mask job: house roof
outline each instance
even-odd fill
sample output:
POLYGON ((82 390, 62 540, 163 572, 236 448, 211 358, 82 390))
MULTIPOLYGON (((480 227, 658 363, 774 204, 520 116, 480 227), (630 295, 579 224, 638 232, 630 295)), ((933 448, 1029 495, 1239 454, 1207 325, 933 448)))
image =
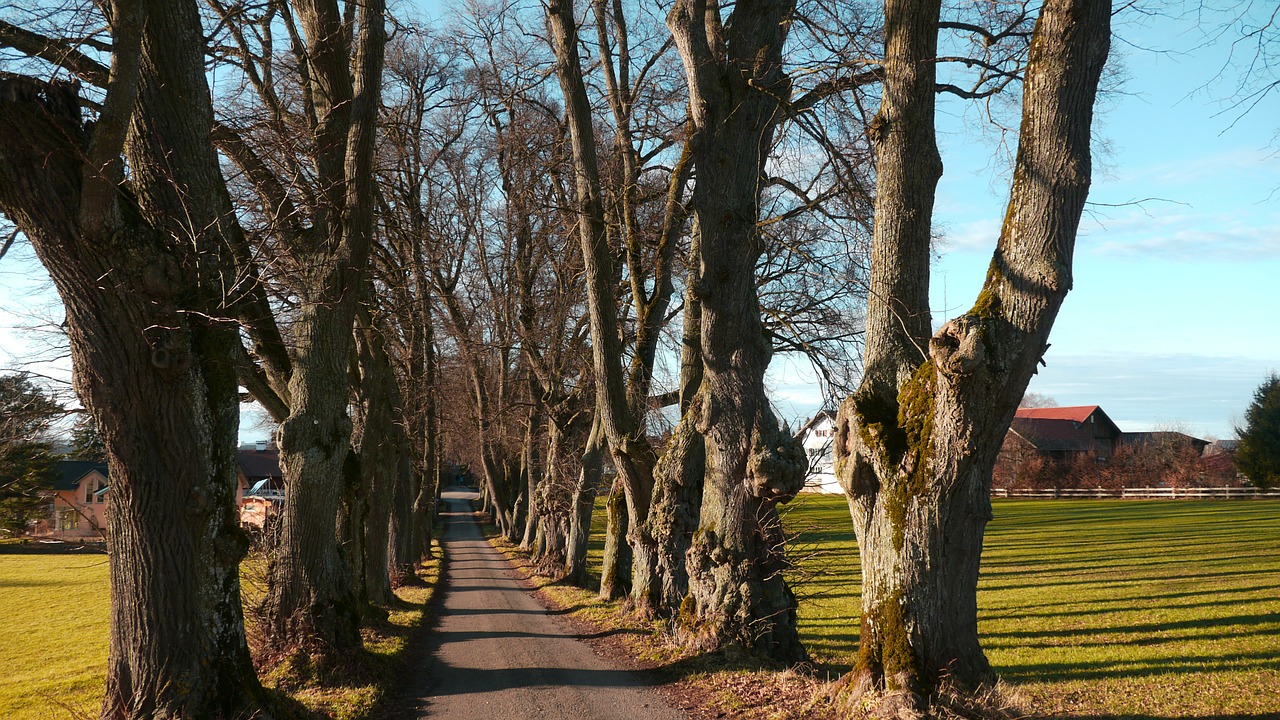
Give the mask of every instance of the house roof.
POLYGON ((54 484, 54 491, 63 491, 76 490, 84 477, 92 472, 97 472, 105 478, 108 477, 108 469, 106 464, 92 461, 64 460, 57 463, 58 476, 54 484))
MULTIPOLYGON (((1100 407, 1096 405, 1043 408, 1019 408, 1015 415, 1015 419, 1039 422, 1052 420, 1057 421, 1067 421, 1082 425, 1091 421, 1104 428, 1114 438, 1121 435, 1122 431, 1100 407)), ((1096 437, 1096 433, 1088 433, 1096 437)))
POLYGON ((282 479, 282 473, 279 462, 279 454, 278 449, 269 445, 266 449, 242 449, 238 451, 238 464, 246 479, 251 483, 265 479, 282 479))
POLYGON ((1176 431, 1152 431, 1148 432, 1140 432, 1122 433, 1121 442, 1128 444, 1151 444, 1155 445, 1174 444, 1188 444, 1202 450, 1211 443, 1205 440, 1176 431))
POLYGON ((1015 415, 1016 418, 1029 419, 1063 420, 1078 422, 1084 422, 1096 411, 1101 408, 1096 405, 1082 406, 1035 408, 1018 408, 1015 415))
POLYGON ((836 413, 828 409, 822 409, 800 427, 796 433, 799 436, 816 425, 824 419, 829 419, 833 424, 836 420, 836 413))
POLYGON ((1078 452, 1093 449, 1096 440, 1079 422, 1065 419, 1052 419, 1015 417, 1009 429, 1042 451, 1051 452, 1059 451, 1066 452, 1078 452))

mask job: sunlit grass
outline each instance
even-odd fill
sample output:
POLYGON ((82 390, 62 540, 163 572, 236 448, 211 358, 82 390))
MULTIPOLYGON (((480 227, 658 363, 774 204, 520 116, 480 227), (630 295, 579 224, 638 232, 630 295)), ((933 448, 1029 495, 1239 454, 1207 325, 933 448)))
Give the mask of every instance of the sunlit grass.
MULTIPOLYGON (((55 717, 96 717, 105 685, 109 622, 107 557, 103 554, 0 554, 0 600, 4 621, 0 623, 0 718, 7 720, 42 720, 55 717)), ((381 700, 399 675, 412 633, 425 621, 428 604, 439 585, 441 567, 439 559, 425 565, 419 575, 421 582, 396 588, 397 601, 385 621, 370 622, 362 631, 366 646, 354 660, 354 671, 342 682, 321 682, 292 675, 285 665, 264 671, 264 686, 286 688, 286 706, 291 700, 317 716, 340 720, 375 717, 381 700)), ((265 563, 261 556, 251 556, 241 567, 246 606, 262 598, 265 563)))
MULTIPOLYGON (((998 500, 987 532, 979 594, 979 630, 989 658, 1002 677, 1024 691, 1036 712, 1059 716, 1182 717, 1280 713, 1280 503, 1261 501, 998 500)), ((858 558, 844 497, 804 495, 794 502, 785 522, 799 534, 794 582, 799 596, 802 640, 832 674, 846 670, 855 658, 860 604, 858 558)))
MULTIPOLYGON (((995 500, 995 520, 988 526, 979 591, 979 627, 985 649, 998 673, 1038 716, 1079 718, 1280 717, 1280 502, 1264 501, 995 500)), ((801 637, 817 663, 820 678, 835 679, 850 668, 856 656, 860 613, 860 571, 856 543, 844 496, 803 495, 784 508, 786 526, 796 536, 789 549, 797 568, 788 577, 799 598, 801 637)), ((589 568, 598 575, 605 520, 601 498, 593 519, 589 568)), ((583 607, 594 621, 606 610, 584 594, 553 588, 561 604, 583 607)))
POLYGON ((103 554, 0 554, 0 674, 0 717, 12 720, 33 720, 74 715, 96 718, 104 689, 108 642, 107 557, 103 554))

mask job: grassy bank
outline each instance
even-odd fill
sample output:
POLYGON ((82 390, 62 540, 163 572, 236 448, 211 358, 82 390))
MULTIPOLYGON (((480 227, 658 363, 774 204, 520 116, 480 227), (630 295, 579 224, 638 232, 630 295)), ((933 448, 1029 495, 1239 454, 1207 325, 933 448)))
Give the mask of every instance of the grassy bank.
MULTIPOLYGON (((1152 718, 1237 715, 1280 718, 1280 502, 1234 501, 996 500, 995 519, 988 528, 979 593, 979 630, 989 658, 1002 677, 1022 689, 1038 712, 1056 716, 1111 716, 1152 718)), ((796 585, 800 595, 801 635, 813 654, 833 673, 848 669, 855 657, 860 602, 856 548, 844 498, 806 495, 796 499, 786 524, 799 534, 796 585)))
MULTIPOLYGON (((104 688, 108 643, 108 562, 105 554, 9 553, 0 548, 0 601, 5 621, 0 624, 0 718, 7 720, 42 720, 53 717, 96 717, 104 688)), ((378 717, 380 705, 406 659, 411 637, 424 621, 441 576, 440 560, 429 563, 420 571, 419 580, 396 589, 397 599, 385 620, 371 620, 362 631, 366 645, 339 677, 320 677, 297 666, 279 666, 263 670, 264 684, 279 691, 286 714, 343 720, 378 717)), ((247 603, 261 595, 262 558, 249 558, 241 569, 247 603)))
MULTIPOLYGON (((979 591, 979 631, 992 664, 1039 715, 1058 717, 1160 718, 1203 717, 1280 718, 1280 501, 995 500, 995 520, 988 526, 979 591)), ((785 508, 785 524, 795 537, 790 549, 796 565, 789 578, 800 600, 800 635, 817 663, 819 678, 835 678, 850 668, 856 655, 860 612, 860 574, 856 542, 843 496, 802 495, 785 508)), ((598 568, 604 518, 596 512, 591 563, 598 568)))

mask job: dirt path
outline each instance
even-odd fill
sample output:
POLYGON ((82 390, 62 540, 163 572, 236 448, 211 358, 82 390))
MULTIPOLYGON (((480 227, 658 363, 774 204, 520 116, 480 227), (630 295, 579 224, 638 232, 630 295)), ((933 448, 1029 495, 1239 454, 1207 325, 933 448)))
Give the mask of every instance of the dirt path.
POLYGON ((521 720, 525 718, 654 720, 673 720, 686 717, 665 703, 640 674, 611 666, 578 637, 570 627, 553 616, 519 586, 510 563, 484 539, 467 503, 476 494, 455 488, 443 493, 447 504, 445 538, 449 580, 438 627, 433 633, 430 656, 414 684, 421 689, 415 716, 461 720, 521 720))

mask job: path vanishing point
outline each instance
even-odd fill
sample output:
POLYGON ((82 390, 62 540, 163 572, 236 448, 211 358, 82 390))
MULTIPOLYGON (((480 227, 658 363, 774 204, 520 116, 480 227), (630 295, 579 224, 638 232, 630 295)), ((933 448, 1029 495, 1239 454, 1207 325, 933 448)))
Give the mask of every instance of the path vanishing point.
POLYGON ((597 655, 567 623, 548 612, 520 584, 509 561, 486 541, 468 504, 476 493, 453 487, 442 494, 446 505, 443 539, 448 565, 448 581, 438 624, 429 642, 429 657, 414 684, 419 690, 414 717, 456 720, 522 720, 532 718, 611 720, 674 720, 686 717, 663 700, 642 674, 616 667, 597 655))

